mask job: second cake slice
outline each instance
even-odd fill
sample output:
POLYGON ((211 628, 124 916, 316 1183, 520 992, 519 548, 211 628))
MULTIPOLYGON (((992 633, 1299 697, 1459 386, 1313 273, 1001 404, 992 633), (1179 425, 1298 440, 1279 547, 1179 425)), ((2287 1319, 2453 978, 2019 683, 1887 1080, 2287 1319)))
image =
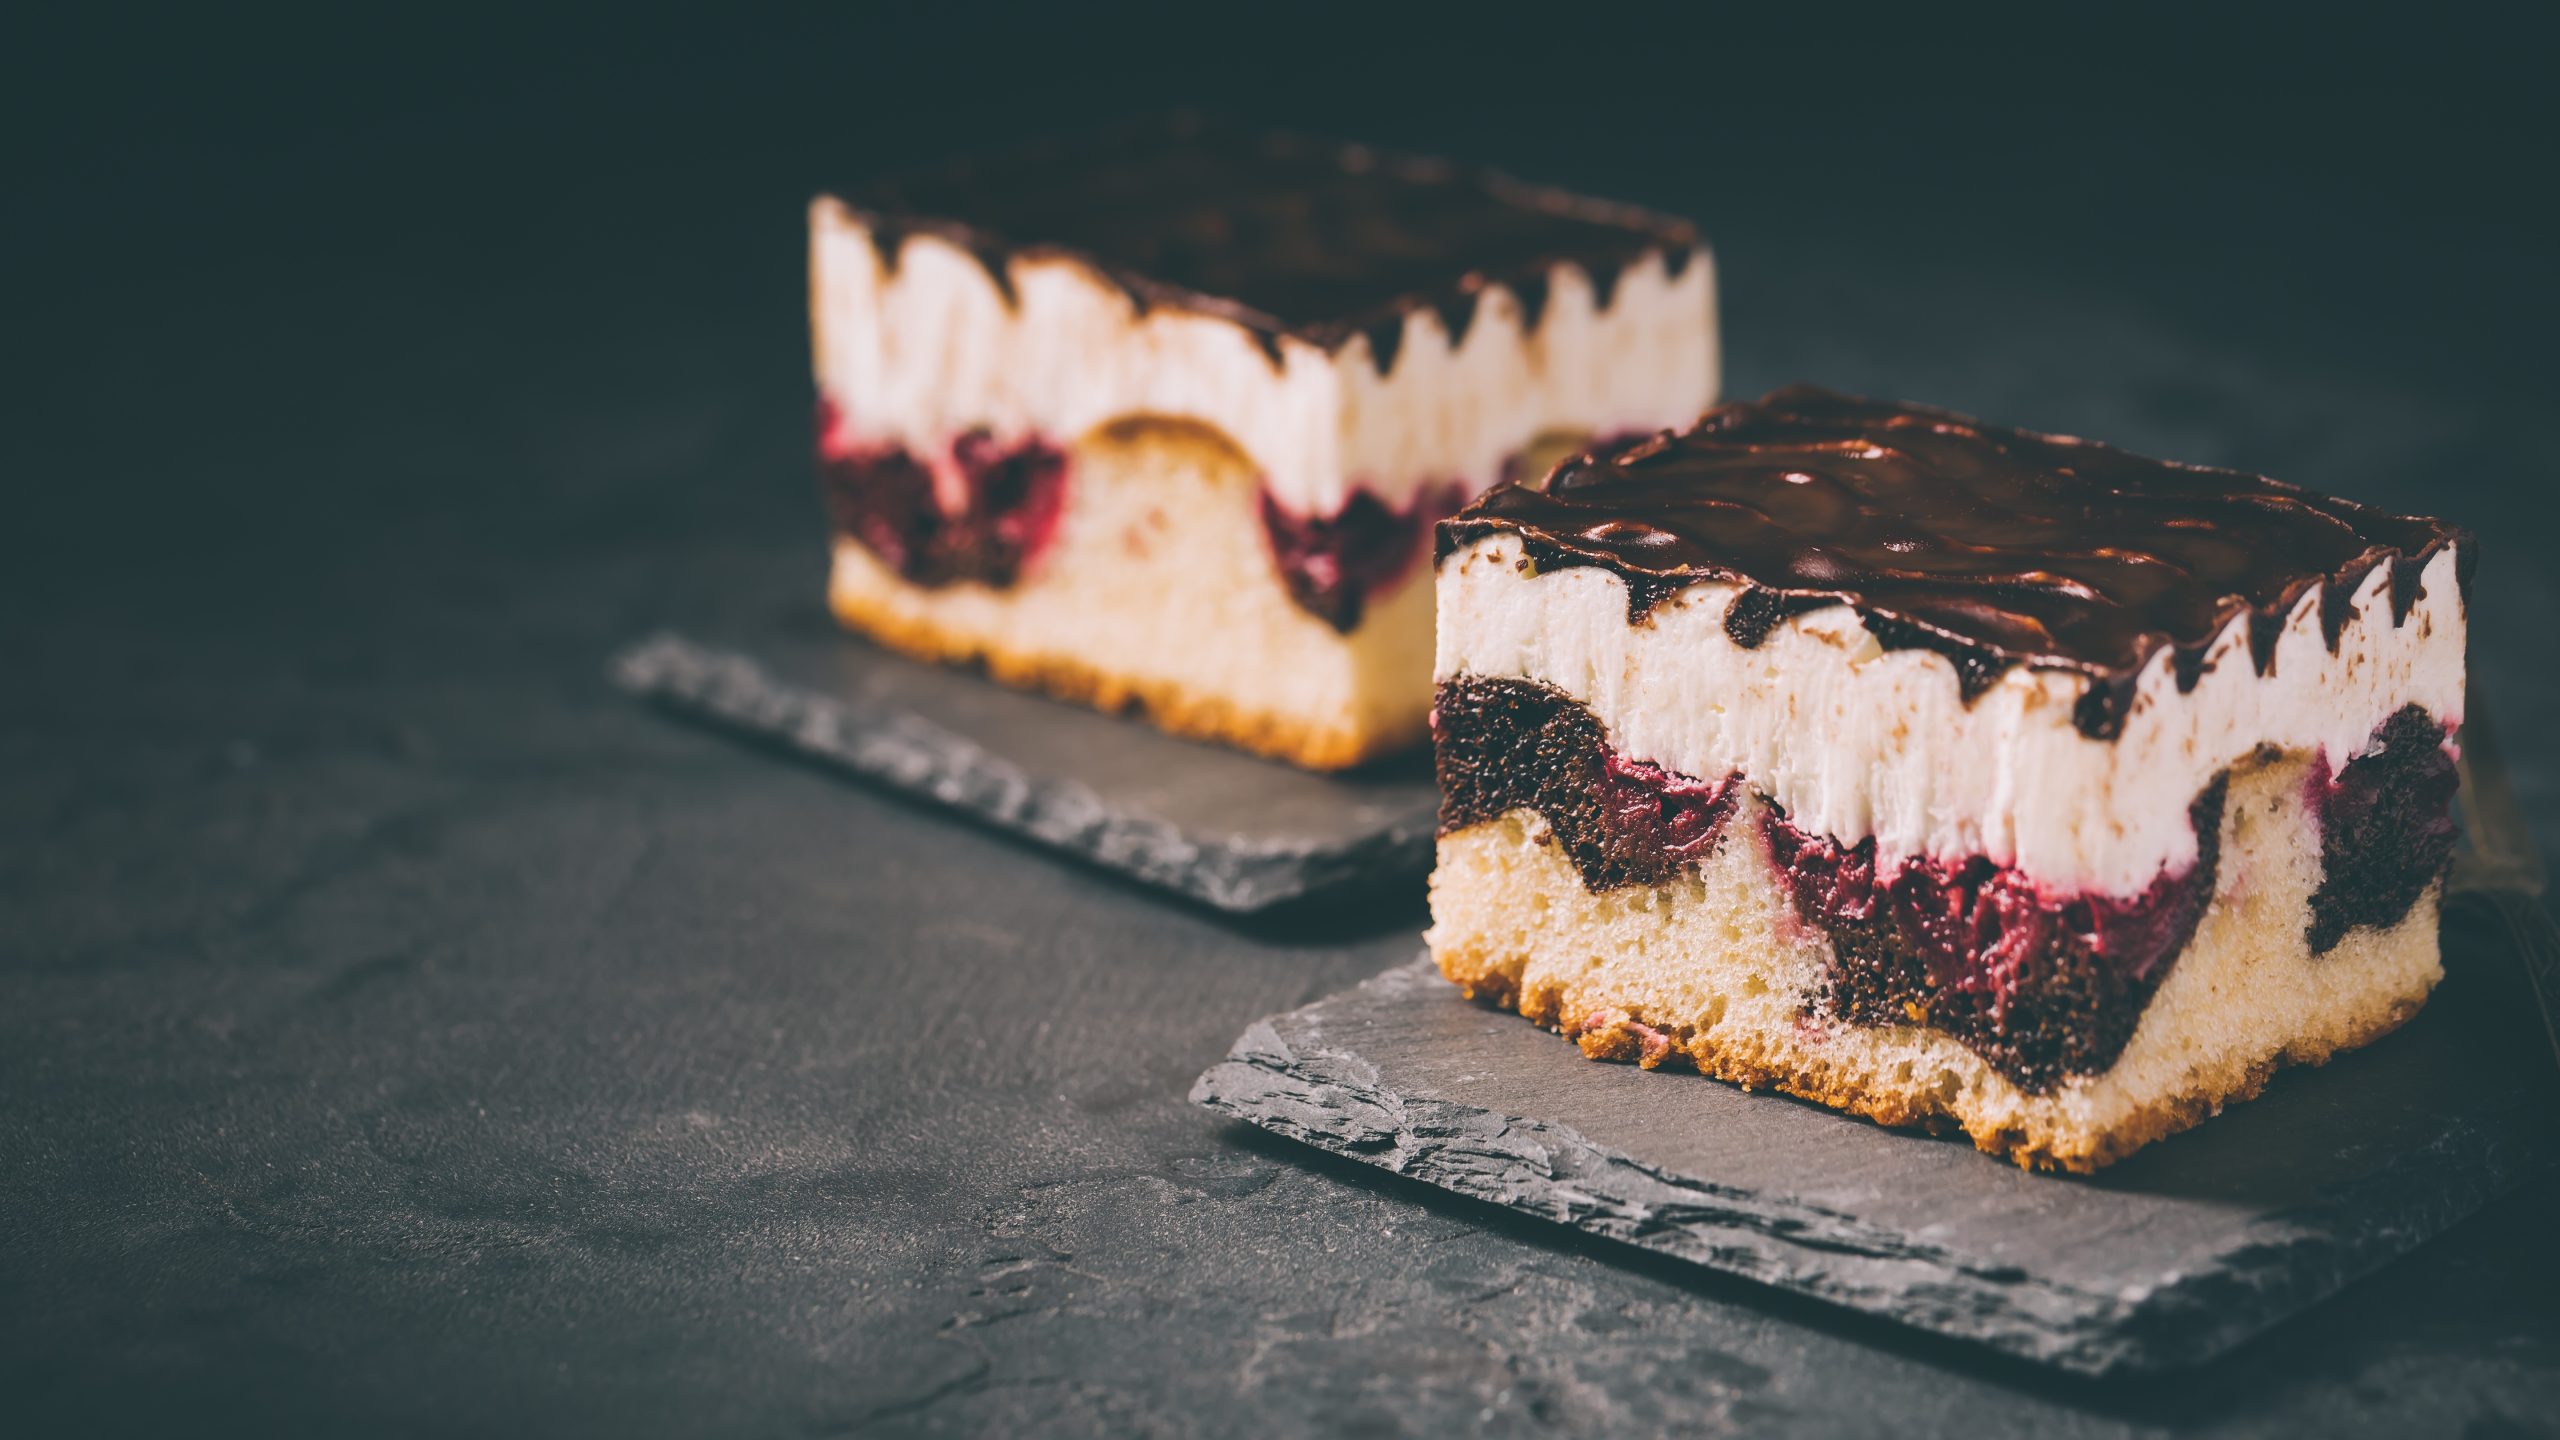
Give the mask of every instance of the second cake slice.
POLYGON ((1430 701, 1429 526, 1511 470, 1532 469, 1592 440, 1689 423, 1714 399, 1717 373, 1711 264, 1688 224, 1432 162, 1182 121, 1031 150, 816 201, 811 214, 812 307, 822 470, 834 532, 831 603, 845 622, 927 658, 980 661, 998 678, 1112 708, 1140 707, 1161 726, 1322 768, 1342 767, 1422 740, 1430 701))

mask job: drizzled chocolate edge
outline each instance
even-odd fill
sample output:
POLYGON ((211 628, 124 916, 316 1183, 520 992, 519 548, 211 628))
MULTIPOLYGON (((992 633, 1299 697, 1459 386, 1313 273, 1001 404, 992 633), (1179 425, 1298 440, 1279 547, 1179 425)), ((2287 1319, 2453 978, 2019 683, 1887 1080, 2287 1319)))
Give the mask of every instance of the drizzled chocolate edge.
MULTIPOLYGON (((2147 633, 2142 651, 2128 664, 2112 665, 2058 653, 2021 651, 1966 636, 1843 589, 1772 586, 1725 566, 1700 561, 1660 567, 1635 564, 1617 553, 1571 541, 1526 521, 1485 514, 1513 487, 1497 487, 1437 528, 1434 564, 1492 534, 1515 535, 1535 570, 1594 567, 1617 575, 1626 586, 1629 624, 1644 624, 1662 603, 1698 583, 1723 583, 1739 590, 1724 619, 1727 636, 1744 649, 1756 648, 1783 620, 1832 605, 1850 606, 1884 650, 1922 648, 1945 656, 1955 669, 1961 697, 1968 706, 2016 665, 2078 673, 2090 683, 2073 708, 2074 727, 2093 740, 2119 738, 2140 676, 2161 649, 2171 652, 2173 676, 2181 694, 2191 691, 2207 668, 2207 656, 2236 618, 2246 614, 2245 648, 2259 677, 2272 673, 2277 640, 2308 592, 2319 589, 2321 633, 2333 654, 2356 611, 2355 593, 2378 567, 2390 566, 2387 596, 2394 626, 2403 623, 2424 591, 2423 571, 2445 546, 2456 548, 2456 588, 2467 608, 2478 552, 2475 538, 2461 527, 2427 520, 2437 534, 2415 552, 2377 543, 2328 573, 2300 575, 2262 606, 2230 594, 2200 637, 2147 633)), ((1954 412, 1906 404, 1900 410, 2041 441, 2070 439, 1992 426, 1954 412)), ((2149 463, 2195 475, 2226 474, 2290 494, 2308 493, 2265 477, 2163 461, 2149 463)), ((1678 445, 1686 435, 1667 431, 1621 452, 1621 459, 1640 460, 1678 445)), ((1804 396, 1846 400, 1805 385, 1776 391, 1757 404, 1766 407, 1804 396)), ((1751 402, 1735 402, 1714 409, 1688 435, 1708 430, 1724 417, 1753 410, 1751 402)), ((1547 479, 1600 457, 1587 453, 1564 460, 1547 479)), ((2139 459, 2112 447, 2073 441, 2112 456, 2139 459)), ((2356 512, 2384 516, 2389 512, 2337 500, 2356 512)))
MULTIPOLYGON (((1657 254, 1674 281, 1705 251, 1695 224, 1639 207, 1519 180, 1495 169, 1270 131, 1248 132, 1212 125, 1186 114, 1082 138, 1083 145, 1140 147, 1195 142, 1205 134, 1224 144, 1257 146, 1279 153, 1329 155, 1341 174, 1381 174, 1417 186, 1440 186, 1500 205, 1574 218, 1615 233, 1610 243, 1565 247, 1525 262, 1484 268, 1453 255, 1445 281, 1344 315, 1293 322, 1233 298, 1178 284, 1077 246, 1003 234, 958 216, 908 213, 855 198, 865 186, 820 191, 866 229, 871 248, 886 272, 896 274, 907 240, 924 235, 947 241, 975 258, 1010 307, 1020 303, 1008 268, 1014 259, 1071 261, 1122 292, 1142 315, 1158 309, 1189 312, 1227 321, 1249 332, 1275 369, 1284 364, 1282 340, 1294 338, 1336 355, 1354 336, 1366 336, 1376 372, 1389 376, 1401 352, 1408 316, 1427 308, 1438 316, 1454 350, 1474 325, 1485 293, 1497 286, 1510 291, 1521 308, 1523 334, 1536 334, 1548 308, 1555 272, 1564 265, 1579 267, 1592 285, 1596 308, 1608 311, 1626 270, 1657 254)), ((1060 148, 1052 142, 1023 149, 1024 155, 1060 148)))

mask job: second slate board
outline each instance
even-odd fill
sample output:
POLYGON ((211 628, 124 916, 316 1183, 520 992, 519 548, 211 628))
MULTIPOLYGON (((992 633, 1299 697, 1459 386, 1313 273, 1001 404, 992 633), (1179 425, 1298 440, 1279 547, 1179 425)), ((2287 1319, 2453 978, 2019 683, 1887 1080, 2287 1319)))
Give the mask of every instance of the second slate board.
POLYGON ((679 714, 940 804, 980 821, 1226 911, 1243 913, 1332 893, 1403 883, 1418 886, 1430 863, 1437 794, 1425 756, 1347 776, 1322 775, 1163 735, 1135 719, 1118 718, 1008 690, 966 672, 919 664, 878 650, 811 616, 715 646, 664 634, 632 647, 613 665, 616 683, 679 714))

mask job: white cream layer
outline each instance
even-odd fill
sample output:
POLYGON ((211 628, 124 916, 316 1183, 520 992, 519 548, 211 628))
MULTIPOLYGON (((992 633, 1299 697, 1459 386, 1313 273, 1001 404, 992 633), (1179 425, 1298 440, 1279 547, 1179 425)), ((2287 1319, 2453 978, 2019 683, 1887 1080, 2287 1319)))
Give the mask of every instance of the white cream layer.
POLYGON ((2383 720, 2413 702, 2451 726, 2463 716, 2466 623, 2450 546, 2425 567, 2422 595, 2399 626, 2391 622, 2388 565, 2366 577, 2334 655, 2323 638, 2316 587, 2287 619, 2269 676, 2255 674, 2242 617, 2214 641, 2196 688, 2181 696, 2165 651, 2143 670, 2120 738, 2092 741, 2073 728, 2072 711, 2088 682, 2078 673, 2015 667, 1967 707, 1951 661, 1929 650, 1883 650, 1848 606, 1830 606, 1781 622, 1755 650, 1735 645, 1721 624, 1736 587, 1702 582, 1665 601, 1643 624, 1629 624, 1624 581, 1596 566, 1527 573, 1518 537, 1496 534, 1452 555, 1438 567, 1436 676, 1535 679, 1589 705, 1622 753, 1698 777, 1739 774, 1786 809, 1797 826, 1851 843, 1875 835, 1880 863, 1920 855, 1954 859, 1981 854, 2056 890, 2130 896, 2197 855, 2187 807, 2214 775, 2262 745, 2326 754, 2334 766, 2364 751, 2383 720))
POLYGON ((1390 373, 1380 377, 1364 337, 1332 351, 1284 336, 1277 367, 1252 331, 1220 316, 1160 308, 1141 313, 1122 290, 1072 259, 1015 257, 1007 265, 1018 303, 1010 303, 970 252, 934 235, 912 235, 888 266, 861 220, 827 196, 811 209, 811 301, 816 382, 863 444, 894 442, 927 456, 974 426, 1010 441, 1035 432, 1068 446, 1099 424, 1134 415, 1187 419, 1218 428, 1260 465, 1274 500, 1296 514, 1333 515, 1359 486, 1400 509, 1426 486, 1490 487, 1507 457, 1547 430, 1572 429, 1603 435, 1684 426, 1714 402, 1719 378, 1712 257, 1696 253, 1675 280, 1658 254, 1628 267, 1605 311, 1579 265, 1556 266, 1540 325, 1524 335, 1521 302, 1505 287, 1488 287, 1459 347, 1427 306, 1410 316, 1390 373))

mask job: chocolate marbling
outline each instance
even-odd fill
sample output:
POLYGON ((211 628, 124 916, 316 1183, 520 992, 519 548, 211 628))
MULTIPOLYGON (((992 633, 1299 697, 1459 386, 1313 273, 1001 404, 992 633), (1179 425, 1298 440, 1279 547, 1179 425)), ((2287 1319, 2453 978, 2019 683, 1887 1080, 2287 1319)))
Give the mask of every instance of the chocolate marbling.
POLYGON ((1564 262, 1584 269, 1605 309, 1626 266, 1656 251, 1677 276, 1699 251, 1698 231, 1686 221, 1527 184, 1490 170, 1271 133, 1184 114, 960 161, 931 172, 844 190, 838 194, 868 224, 887 264, 910 234, 933 234, 970 250, 1009 296, 1012 257, 1073 257, 1117 285, 1142 308, 1168 307, 1219 315, 1250 329, 1277 364, 1284 335, 1334 350, 1365 333, 1381 374, 1393 369, 1407 315, 1426 304, 1438 313, 1454 344, 1469 331, 1486 288, 1499 284, 1518 297, 1531 331, 1544 315, 1552 269, 1564 262))
POLYGON ((1712 410, 1690 431, 1664 434, 1612 456, 1584 455, 1561 464, 1542 485, 1496 488, 1440 527, 1440 557, 1490 533, 1518 532, 1538 566, 1601 565, 1627 580, 1632 624, 1675 591, 1703 579, 1744 585, 1726 625, 1735 642, 1754 647, 1783 616, 1832 603, 1853 605, 1886 648, 1927 647, 1950 657, 1968 702, 2015 664, 2079 671, 2092 679, 2074 720, 2093 739, 2119 735, 2135 678, 2157 652, 2171 647, 2182 691, 2200 678, 2207 649, 2236 616, 2248 615, 2251 660, 2262 675, 2274 665, 2274 638, 2305 592, 2321 586, 2323 627, 2334 649, 2359 585, 2376 566, 2390 564, 2393 623, 2417 601, 2424 565, 2446 544, 2459 544, 2465 590, 2474 549, 2466 532, 2436 520, 2398 515, 2242 472, 2151 459, 2083 439, 2000 427, 1949 411, 1795 386, 1712 410))
MULTIPOLYGON (((2216 777, 2188 806, 2199 854, 2191 867, 2163 874, 2137 898, 2052 894, 1982 857, 1902 863, 1880 873, 1872 836, 1852 845, 1797 829, 1774 803, 1762 798, 1755 833, 1797 918, 1830 939, 1820 1009, 1863 1027, 1920 1023, 1957 1041, 2029 1094, 2048 1094, 2075 1076, 2103 1073, 2114 1065, 2213 896, 2228 775, 2216 777)), ((1625 759, 1609 743, 1602 722, 1576 698, 1534 681, 1461 675, 1438 686, 1433 721, 1442 836, 1524 810, 1535 812, 1591 894, 1664 885, 1726 840, 1746 776, 1696 777, 1625 759)), ((2346 855, 2355 924, 2392 925, 2442 869, 2441 853, 2413 864, 2397 830, 2366 824, 2347 837, 2354 844, 2381 830, 2376 853, 2346 855), (2418 884, 2398 893, 2398 911, 2387 911, 2394 868, 2425 868, 2418 884)), ((2385 814, 2400 830, 2423 826, 2425 799, 2410 813, 2374 803, 2372 777, 2352 774, 2339 815, 2385 814)), ((2333 847, 2323 858, 2339 874, 2342 857, 2333 847)))

